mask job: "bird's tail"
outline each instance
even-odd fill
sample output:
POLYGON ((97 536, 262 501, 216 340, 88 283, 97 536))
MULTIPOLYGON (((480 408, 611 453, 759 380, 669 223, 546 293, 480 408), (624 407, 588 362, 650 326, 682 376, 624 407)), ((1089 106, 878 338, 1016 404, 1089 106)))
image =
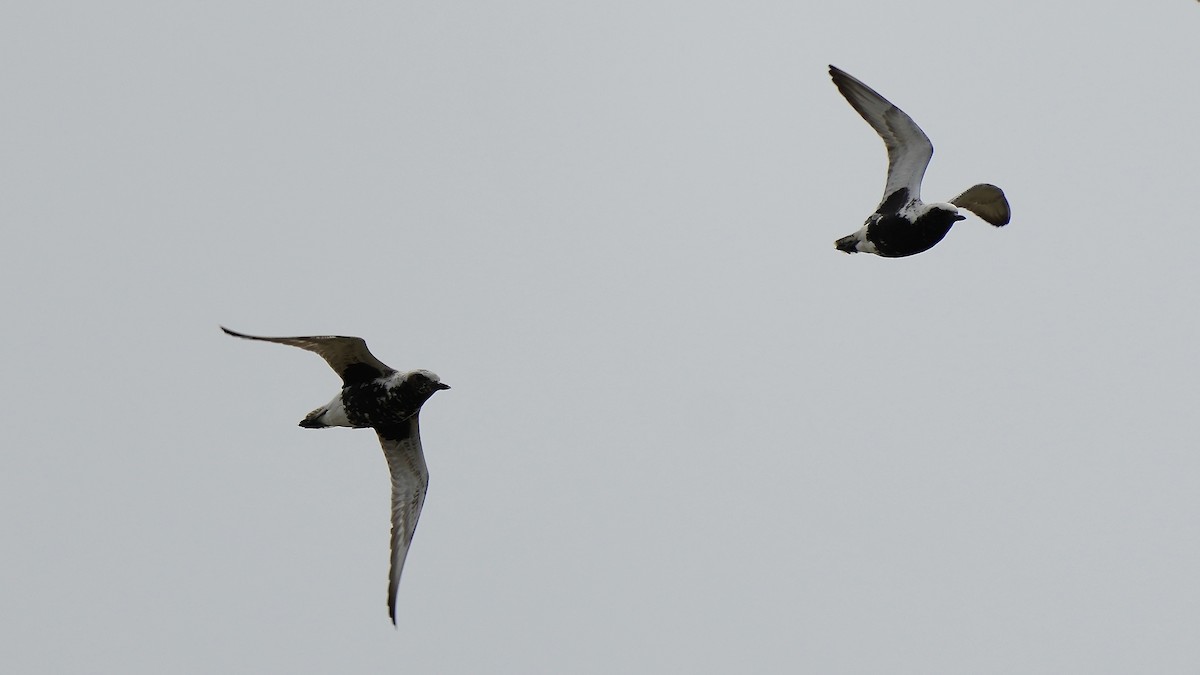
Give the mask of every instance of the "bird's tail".
POLYGON ((321 407, 309 413, 299 424, 300 427, 309 428, 326 428, 330 425, 321 420, 327 411, 327 407, 321 407))
POLYGON ((838 239, 835 243, 835 247, 839 250, 848 253, 857 253, 857 245, 858 239, 856 235, 852 234, 838 239))

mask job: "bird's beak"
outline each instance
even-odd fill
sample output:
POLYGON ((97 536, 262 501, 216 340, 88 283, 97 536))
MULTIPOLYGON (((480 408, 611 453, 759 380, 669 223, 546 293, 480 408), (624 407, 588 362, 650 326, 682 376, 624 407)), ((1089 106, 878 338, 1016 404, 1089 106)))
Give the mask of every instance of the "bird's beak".
POLYGON ((451 388, 449 385, 440 382, 436 384, 437 389, 442 390, 447 390, 451 388))

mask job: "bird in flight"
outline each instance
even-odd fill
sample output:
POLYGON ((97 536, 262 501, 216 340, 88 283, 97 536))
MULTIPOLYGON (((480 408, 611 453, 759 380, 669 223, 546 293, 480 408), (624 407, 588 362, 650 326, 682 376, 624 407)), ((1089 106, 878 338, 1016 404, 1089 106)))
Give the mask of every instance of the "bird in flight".
POLYGON ((957 207, 965 208, 996 227, 1008 224, 1011 213, 1003 191, 994 185, 983 183, 971 187, 947 203, 923 203, 920 198, 920 189, 923 176, 933 154, 933 147, 928 137, 909 116, 864 83, 834 66, 830 66, 830 75, 841 93, 853 107, 883 139, 888 153, 888 171, 883 200, 858 231, 835 241, 836 248, 847 253, 871 253, 885 257, 903 257, 926 251, 942 240, 955 222, 965 219, 957 207))
POLYGON ((371 354, 363 338, 338 336, 289 337, 258 337, 237 332, 221 327, 226 334, 241 338, 289 345, 313 352, 322 357, 343 380, 342 389, 329 403, 309 413, 298 425, 305 428, 347 427, 375 429, 390 471, 392 488, 391 515, 390 564, 387 603, 390 617, 394 625, 398 583, 417 523, 428 486, 428 474, 419 433, 418 418, 422 406, 435 392, 450 388, 433 373, 423 369, 402 373, 384 364, 371 354))

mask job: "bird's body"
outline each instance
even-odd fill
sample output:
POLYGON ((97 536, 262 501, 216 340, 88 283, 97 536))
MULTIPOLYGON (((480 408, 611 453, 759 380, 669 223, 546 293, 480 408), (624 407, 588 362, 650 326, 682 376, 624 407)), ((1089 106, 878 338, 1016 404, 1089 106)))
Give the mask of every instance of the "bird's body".
POLYGON ((354 428, 372 428, 376 431, 388 465, 392 484, 392 505, 391 560, 388 589, 389 614, 394 624, 397 587, 428 486, 428 474, 419 433, 419 414, 422 406, 436 391, 450 388, 431 372, 419 370, 403 373, 386 366, 372 355, 361 338, 338 336, 323 336, 284 338, 245 335, 222 327, 223 331, 235 337, 290 345, 317 353, 343 378, 343 387, 329 403, 309 413, 299 424, 306 428, 349 427, 354 428))
POLYGON ((417 414, 426 399, 421 397, 421 391, 414 385, 419 377, 436 382, 436 376, 426 371, 414 371, 410 373, 395 372, 369 380, 346 385, 329 403, 313 411, 300 422, 300 426, 307 428, 320 428, 336 426, 356 428, 378 428, 402 423, 410 417, 417 414))
POLYGON ((847 253, 870 253, 885 257, 904 257, 928 250, 944 238, 954 223, 965 218, 957 208, 966 208, 998 228, 1010 222, 1010 211, 1003 191, 991 184, 977 184, 948 202, 923 203, 920 197, 921 181, 933 153, 933 146, 925 134, 908 115, 860 81, 831 65, 830 74, 836 86, 851 105, 883 138, 888 151, 889 165, 883 200, 858 231, 836 241, 835 247, 847 253))
POLYGON ((896 197, 893 201, 904 201, 905 205, 895 210, 881 207, 871 216, 859 231, 838 240, 835 247, 849 253, 863 252, 875 254, 884 257, 902 257, 922 252, 931 248, 943 239, 954 223, 964 218, 952 205, 935 203, 925 204, 907 199, 907 188, 901 188, 893 193, 896 197))

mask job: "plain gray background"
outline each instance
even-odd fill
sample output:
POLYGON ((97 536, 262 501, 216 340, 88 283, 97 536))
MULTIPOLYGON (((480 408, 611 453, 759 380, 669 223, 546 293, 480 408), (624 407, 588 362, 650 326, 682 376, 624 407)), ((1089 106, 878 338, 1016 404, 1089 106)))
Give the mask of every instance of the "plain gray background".
POLYGON ((1196 392, 1200 6, 1181 0, 1018 2, 454 2, 8 2, 0 12, 0 187, 4 443, 0 473, 0 666, 5 672, 172 673, 1195 673, 1200 666, 1200 463, 1196 392), (421 419, 432 484, 400 589, 398 630, 385 615, 389 483, 374 433, 298 429, 299 418, 334 395, 339 380, 314 354, 224 337, 218 323, 255 334, 359 334, 392 367, 432 369, 455 388, 431 400, 421 419), (884 145, 828 81, 829 62, 850 71, 912 115, 936 145, 923 196, 944 201, 975 182, 992 181, 1007 191, 1015 216, 1001 231, 971 217, 930 252, 900 261, 841 254, 832 241, 857 229, 882 196, 884 145))

